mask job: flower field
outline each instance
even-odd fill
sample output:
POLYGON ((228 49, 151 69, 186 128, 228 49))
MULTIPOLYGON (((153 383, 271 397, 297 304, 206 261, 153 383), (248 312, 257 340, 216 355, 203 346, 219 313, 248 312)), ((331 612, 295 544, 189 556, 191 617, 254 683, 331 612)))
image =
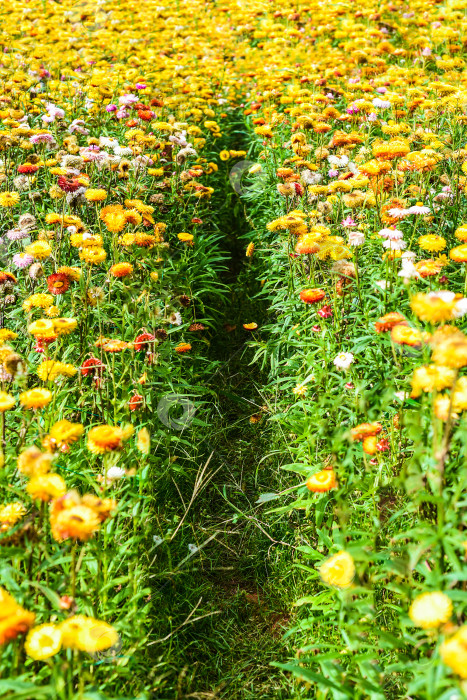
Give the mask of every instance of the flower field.
POLYGON ((261 0, 182 0, 164 4, 146 0, 3 0, 0 15, 0 700, 361 699, 462 700, 467 692, 467 2, 298 2, 281 5, 261 0))

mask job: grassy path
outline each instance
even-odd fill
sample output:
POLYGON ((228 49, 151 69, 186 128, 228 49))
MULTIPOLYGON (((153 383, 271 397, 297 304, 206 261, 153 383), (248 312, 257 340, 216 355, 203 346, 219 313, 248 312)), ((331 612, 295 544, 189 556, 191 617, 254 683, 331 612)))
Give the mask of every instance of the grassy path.
POLYGON ((248 229, 242 203, 226 181, 215 218, 228 253, 228 266, 222 279, 228 290, 224 307, 220 312, 217 329, 211 341, 210 354, 215 367, 207 387, 207 401, 201 417, 205 425, 186 433, 192 452, 183 459, 183 468, 191 474, 189 491, 184 480, 177 484, 177 517, 185 517, 176 541, 178 549, 172 549, 172 559, 184 562, 183 566, 162 584, 162 607, 156 614, 170 621, 161 633, 163 639, 170 634, 171 648, 160 668, 171 668, 161 674, 159 697, 228 699, 287 698, 291 697, 291 681, 280 671, 271 667, 270 662, 291 655, 290 643, 282 639, 291 620, 290 609, 296 592, 291 584, 294 528, 276 524, 277 518, 265 515, 265 506, 256 504, 259 494, 283 488, 280 462, 272 447, 276 438, 267 421, 267 397, 261 393, 262 381, 247 345, 249 336, 241 324, 253 318, 259 322, 267 309, 255 300, 260 285, 248 268, 242 236, 248 229))

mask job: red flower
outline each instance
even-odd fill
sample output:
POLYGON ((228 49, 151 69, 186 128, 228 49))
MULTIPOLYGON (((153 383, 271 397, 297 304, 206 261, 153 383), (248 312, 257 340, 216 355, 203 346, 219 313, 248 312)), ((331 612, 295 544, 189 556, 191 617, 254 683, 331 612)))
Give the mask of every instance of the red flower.
POLYGON ((34 164, 28 163, 26 163, 22 165, 19 165, 17 169, 18 173, 25 174, 32 174, 36 173, 39 169, 39 166, 34 164))
POLYGON ((144 402, 143 400, 143 396, 142 396, 138 394, 135 394, 130 398, 129 403, 129 407, 130 411, 134 411, 139 409, 142 408, 144 402))
POLYGON ((378 442, 376 446, 377 451, 382 452, 389 451, 390 447, 390 446, 389 442, 387 438, 381 438, 378 442))
POLYGON ((69 288, 70 284, 70 280, 68 276, 64 273, 54 273, 47 278, 47 282, 48 290, 51 294, 55 295, 59 295, 65 293, 69 288))
POLYGON ((333 313, 331 306, 327 305, 326 305, 319 309, 317 313, 320 317, 324 319, 331 317, 332 317, 333 313))
POLYGON ((294 188, 297 195, 302 196, 304 192, 304 188, 303 187, 300 183, 296 182, 294 183, 293 184, 294 188))
POLYGON ((137 114, 140 119, 144 121, 151 121, 154 116, 154 112, 153 112, 149 110, 139 110, 137 114))
POLYGON ((68 178, 64 176, 60 176, 58 179, 58 185, 63 191, 68 192, 75 192, 81 187, 81 183, 79 182, 77 178, 68 178))
POLYGON ((155 340, 155 336, 149 333, 145 332, 136 337, 134 344, 135 351, 139 351, 145 349, 150 349, 150 343, 155 340))
POLYGON ((101 361, 99 358, 92 357, 86 360, 85 360, 81 367, 81 375, 86 376, 97 371, 103 372, 101 370, 105 369, 105 365, 101 361))

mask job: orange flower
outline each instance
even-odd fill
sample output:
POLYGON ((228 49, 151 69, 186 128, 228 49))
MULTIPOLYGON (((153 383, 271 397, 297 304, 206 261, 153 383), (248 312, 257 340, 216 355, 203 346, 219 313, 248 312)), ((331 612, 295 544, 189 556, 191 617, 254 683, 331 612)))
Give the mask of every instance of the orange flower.
POLYGON ((379 318, 377 322, 375 322, 375 329, 377 333, 385 332, 392 329, 394 326, 399 324, 406 325, 407 323, 404 317, 400 313, 396 312, 391 312, 379 318))
POLYGON ((316 240, 316 236, 314 235, 311 236, 306 234, 302 234, 299 238, 295 247, 295 252, 300 255, 307 254, 313 254, 319 251, 320 247, 316 240))
POLYGON ((316 303, 322 300, 325 296, 324 290, 317 288, 313 289, 305 289, 300 292, 300 299, 307 304, 311 304, 316 303))
POLYGON ((26 610, 20 606, 8 592, 4 589, 0 587, 0 644, 4 644, 23 634, 34 624, 35 614, 26 610))
POLYGON ((116 233, 122 231, 126 224, 127 220, 124 212, 120 210, 121 211, 112 211, 107 213, 103 218, 105 224, 108 230, 116 233))
POLYGON ((69 538, 87 541, 99 528, 100 522, 94 510, 86 506, 76 505, 62 511, 55 517, 51 516, 51 528, 54 539, 59 542, 69 538))
POLYGON ((254 322, 249 323, 243 324, 243 328, 246 330, 252 331, 257 329, 258 328, 258 324, 254 322))
POLYGON ((140 409, 143 405, 144 403, 143 396, 142 396, 138 394, 133 394, 135 395, 132 395, 129 401, 129 407, 130 411, 134 411, 140 409))
POLYGON ((185 353, 190 351, 192 348, 191 344, 181 342, 183 343, 180 343, 176 346, 175 351, 179 354, 185 353))
POLYGON ((309 477, 306 483, 307 488, 314 493, 323 493, 339 487, 338 486, 334 470, 330 469, 324 469, 309 477))
POLYGON ((113 265, 108 272, 113 276, 118 278, 122 278, 131 275, 133 271, 133 266, 129 263, 124 262, 113 265))
POLYGON ((119 426, 101 425, 91 429, 88 434, 88 449, 95 454, 100 454, 112 451, 123 449, 123 441, 129 438, 133 431, 133 426, 127 426, 121 429, 119 426))
POLYGON ((116 339, 112 339, 102 345, 102 349, 106 352, 119 352, 129 348, 130 344, 125 341, 116 339))
POLYGON ((414 347, 419 347, 422 341, 422 337, 420 333, 416 330, 406 325, 398 324, 392 328, 391 333, 391 338, 394 343, 404 345, 408 345, 414 347))
POLYGON ((358 442, 362 441, 366 438, 371 436, 375 436, 382 431, 382 425, 377 422, 372 423, 364 423, 357 426, 351 429, 351 437, 353 441, 358 442))
POLYGON ((463 263, 467 263, 467 244, 465 244, 451 249, 449 256, 453 261, 463 263))

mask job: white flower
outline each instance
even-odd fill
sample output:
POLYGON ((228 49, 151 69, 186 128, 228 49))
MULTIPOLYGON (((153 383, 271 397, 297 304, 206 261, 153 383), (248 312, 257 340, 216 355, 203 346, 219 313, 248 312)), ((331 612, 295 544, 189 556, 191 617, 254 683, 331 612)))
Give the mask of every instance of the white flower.
POLYGON ((301 172, 301 179, 304 185, 315 185, 319 183, 322 179, 322 174, 310 171, 309 169, 306 169, 301 172))
POLYGON ((393 240, 389 239, 391 240, 387 240, 383 241, 383 247, 390 250, 402 250, 408 245, 405 241, 401 239, 397 239, 393 240))
POLYGON ((398 273, 398 276, 403 278, 404 283, 408 283, 410 279, 415 278, 420 279, 420 275, 417 271, 415 266, 411 260, 405 259, 407 260, 402 260, 402 265, 401 269, 398 273))
POLYGON ((116 146, 113 150, 115 155, 126 157, 124 156, 131 156, 133 153, 132 149, 125 147, 116 146))
POLYGON ((139 98, 136 96, 130 93, 124 95, 119 97, 119 104, 122 105, 127 106, 138 102, 139 98))
POLYGON ((99 480, 106 481, 107 485, 111 484, 115 481, 119 480, 124 477, 126 473, 123 468, 117 466, 113 466, 108 469, 106 473, 101 477, 99 477, 99 480))
POLYGON ((379 236, 385 239, 394 240, 399 240, 403 238, 403 232, 397 229, 389 228, 383 228, 385 229, 381 229, 378 233, 379 236))
POLYGON ((178 312, 173 312, 169 317, 169 322, 173 325, 174 325, 178 326, 182 324, 182 317, 180 313, 178 312))
POLYGON ((411 206, 407 211, 410 213, 408 214, 426 215, 431 213, 431 209, 419 203, 415 204, 417 205, 411 206))
POLYGON ((350 366, 354 360, 354 355, 349 352, 341 352, 334 358, 333 363, 336 367, 336 368, 344 370, 348 370, 350 366))
POLYGON ((365 240, 365 236, 364 235, 361 231, 357 230, 351 230, 348 234, 348 241, 350 246, 355 246, 355 247, 359 246, 363 244, 365 240))
POLYGON ((447 290, 440 290, 436 292, 430 292, 427 296, 434 299, 440 299, 444 302, 449 303, 453 301, 455 297, 455 293, 451 291, 447 290))
POLYGON ((377 286, 384 291, 389 285, 386 281, 387 280, 383 280, 379 281, 376 281, 375 284, 377 286))
POLYGON ((394 208, 389 209, 387 213, 390 217, 402 219, 410 214, 410 210, 401 208, 394 207, 394 208))
POLYGON ((180 132, 177 132, 169 137, 169 141, 173 143, 182 147, 187 147, 188 143, 186 139, 186 131, 184 130, 180 132))
POLYGON ((463 297, 465 298, 458 299, 460 300, 456 303, 455 309, 453 314, 455 318, 459 318, 463 316, 467 313, 467 298, 463 297))
POLYGON ((388 100, 383 100, 379 98, 374 98, 372 102, 372 103, 375 108, 382 109, 387 109, 391 108, 391 102, 387 101, 388 100))
POLYGON ((99 144, 101 147, 114 149, 114 148, 119 146, 118 140, 114 138, 104 136, 100 136, 99 139, 99 144))
POLYGON ((107 478, 112 479, 119 479, 125 476, 125 470, 122 468, 117 466, 113 466, 108 469, 107 474, 107 478))
MULTIPOLYGON (((71 122, 68 128, 69 133, 73 133, 76 132, 82 135, 89 135, 89 130, 85 128, 83 119, 76 119, 71 122)), ((90 109, 94 101, 90 100, 89 101, 90 104, 87 104, 88 100, 86 98, 86 109, 90 109)))
POLYGON ((45 107, 48 113, 49 117, 51 117, 53 121, 56 117, 60 118, 64 118, 65 114, 65 111, 52 103, 46 103, 45 107))
POLYGON ((346 166, 349 162, 349 158, 345 155, 340 156, 334 155, 329 155, 327 158, 329 164, 337 168, 342 168, 346 166))

